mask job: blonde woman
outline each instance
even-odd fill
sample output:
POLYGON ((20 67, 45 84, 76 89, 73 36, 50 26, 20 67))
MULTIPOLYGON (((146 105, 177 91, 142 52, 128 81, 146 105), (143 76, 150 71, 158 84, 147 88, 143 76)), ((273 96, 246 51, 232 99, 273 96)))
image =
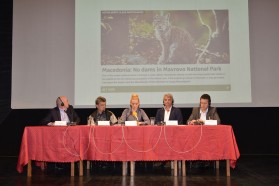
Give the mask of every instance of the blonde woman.
POLYGON ((140 125, 141 124, 150 124, 150 122, 149 118, 143 109, 140 108, 140 100, 138 94, 133 94, 131 95, 130 104, 130 108, 126 108, 123 112, 120 120, 123 122, 126 121, 138 121, 140 125))

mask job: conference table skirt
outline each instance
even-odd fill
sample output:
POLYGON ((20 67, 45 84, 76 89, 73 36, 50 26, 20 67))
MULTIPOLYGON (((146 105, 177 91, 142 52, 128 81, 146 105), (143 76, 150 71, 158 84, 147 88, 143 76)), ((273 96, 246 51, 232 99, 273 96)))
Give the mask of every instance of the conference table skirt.
POLYGON ((240 155, 232 127, 229 125, 207 126, 191 126, 187 125, 171 126, 90 126, 80 125, 78 126, 47 126, 25 127, 20 150, 17 167, 18 172, 22 172, 25 165, 31 160, 51 162, 74 162, 82 160, 117 161, 150 161, 173 160, 230 160, 230 165, 233 169, 240 155))

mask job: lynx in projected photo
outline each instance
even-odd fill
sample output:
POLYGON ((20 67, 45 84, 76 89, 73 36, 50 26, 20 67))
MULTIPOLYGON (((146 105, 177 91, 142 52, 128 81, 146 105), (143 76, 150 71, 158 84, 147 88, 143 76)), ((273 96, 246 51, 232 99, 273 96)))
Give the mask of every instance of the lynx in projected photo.
POLYGON ((170 18, 170 14, 165 14, 167 15, 156 15, 154 18, 153 23, 155 31, 155 37, 159 40, 161 47, 161 54, 158 59, 157 64, 187 64, 196 63, 195 54, 196 56, 196 50, 194 46, 192 37, 191 36, 188 31, 179 27, 173 26, 171 25, 170 18))

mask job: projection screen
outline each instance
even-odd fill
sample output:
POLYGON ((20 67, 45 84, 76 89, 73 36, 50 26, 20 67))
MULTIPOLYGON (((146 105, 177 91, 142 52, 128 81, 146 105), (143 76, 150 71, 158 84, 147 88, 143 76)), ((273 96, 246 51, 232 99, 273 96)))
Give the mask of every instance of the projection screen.
MULTIPOLYGON (((253 46, 251 50, 252 60, 250 65, 250 53, 249 38, 255 35, 249 36, 249 19, 248 0, 189 0, 185 1, 179 0, 151 0, 147 2, 142 0, 69 0, 51 1, 35 0, 14 0, 13 33, 12 103, 12 108, 49 108, 54 106, 56 98, 60 95, 67 95, 74 107, 85 108, 92 107, 96 97, 101 95, 107 98, 107 107, 122 108, 128 106, 131 93, 138 93, 141 100, 141 107, 161 107, 163 94, 170 93, 174 94, 175 105, 181 107, 191 107, 198 104, 200 94, 207 93, 211 95, 214 105, 223 107, 256 106, 275 106, 279 104, 266 97, 261 97, 263 91, 253 79, 251 85, 251 75, 256 74, 263 64, 256 59, 258 48, 253 46)), ((259 3, 253 6, 255 12, 260 8, 259 3)), ((275 93, 279 92, 278 88, 270 87, 275 93)), ((254 30, 260 29, 253 25, 254 30)))

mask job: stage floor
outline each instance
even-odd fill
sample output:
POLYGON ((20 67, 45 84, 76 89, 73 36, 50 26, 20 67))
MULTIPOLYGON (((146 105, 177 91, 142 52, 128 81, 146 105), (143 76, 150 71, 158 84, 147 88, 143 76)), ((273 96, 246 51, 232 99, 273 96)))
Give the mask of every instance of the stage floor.
POLYGON ((47 185, 58 186, 70 186, 74 185, 83 186, 99 186, 108 186, 139 186, 143 185, 148 186, 166 186, 170 185, 175 186, 186 185, 190 186, 205 185, 231 185, 229 186, 251 185, 255 186, 260 185, 270 186, 275 185, 279 185, 279 155, 241 155, 240 159, 237 162, 237 167, 233 170, 231 170, 231 177, 226 177, 225 161, 220 161, 220 171, 215 170, 212 162, 210 167, 189 167, 189 162, 187 165, 187 176, 182 178, 181 174, 174 178, 168 162, 165 167, 162 168, 158 162, 153 165, 152 163, 137 162, 136 167, 135 176, 133 177, 128 176, 124 177, 122 176, 121 166, 121 162, 111 163, 94 163, 94 169, 89 171, 84 170, 84 177, 78 177, 78 168, 76 168, 76 177, 70 177, 70 171, 67 165, 61 169, 47 170, 43 171, 33 165, 33 174, 31 178, 26 177, 26 166, 23 173, 20 174, 16 171, 17 157, 0 157, 0 186, 11 186, 15 185, 20 186, 24 185, 41 186, 47 185))

